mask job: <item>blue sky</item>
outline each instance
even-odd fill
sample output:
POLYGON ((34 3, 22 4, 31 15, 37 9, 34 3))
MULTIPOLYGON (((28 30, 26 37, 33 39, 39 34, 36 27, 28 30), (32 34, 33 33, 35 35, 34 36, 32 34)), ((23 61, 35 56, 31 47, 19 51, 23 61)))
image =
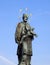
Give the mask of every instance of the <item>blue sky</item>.
POLYGON ((31 26, 35 28, 35 32, 37 33, 38 37, 33 40, 32 44, 32 48, 33 54, 31 62, 32 65, 34 64, 35 65, 50 65, 50 0, 0 0, 0 65, 17 65, 18 64, 18 60, 16 55, 17 47, 18 46, 15 42, 14 35, 17 24, 17 23, 21 21, 22 20, 17 17, 20 16, 21 16, 23 12, 27 13, 29 14, 32 13, 32 17, 29 17, 30 22, 27 23, 30 23, 31 26), (22 11, 23 10, 21 14, 19 11, 22 7, 22 11), (26 12, 25 9, 26 8, 28 8, 28 11, 26 12))

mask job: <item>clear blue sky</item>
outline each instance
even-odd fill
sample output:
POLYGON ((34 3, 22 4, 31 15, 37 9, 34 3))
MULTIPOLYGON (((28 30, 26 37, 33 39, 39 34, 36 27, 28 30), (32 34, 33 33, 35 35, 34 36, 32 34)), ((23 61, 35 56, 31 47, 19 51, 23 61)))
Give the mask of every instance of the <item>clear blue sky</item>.
POLYGON ((50 65, 50 0, 0 0, 0 65, 15 65, 16 64, 17 65, 18 62, 16 54, 17 46, 17 44, 15 42, 14 35, 17 23, 20 22, 20 19, 18 19, 18 16, 20 16, 23 14, 19 12, 19 9, 22 8, 23 10, 24 13, 25 11, 26 6, 28 8, 28 12, 26 13, 32 13, 32 17, 28 19, 31 21, 29 22, 31 26, 35 28, 35 32, 37 33, 38 37, 36 38, 35 39, 32 43, 32 48, 33 54, 31 64, 34 65, 50 65))

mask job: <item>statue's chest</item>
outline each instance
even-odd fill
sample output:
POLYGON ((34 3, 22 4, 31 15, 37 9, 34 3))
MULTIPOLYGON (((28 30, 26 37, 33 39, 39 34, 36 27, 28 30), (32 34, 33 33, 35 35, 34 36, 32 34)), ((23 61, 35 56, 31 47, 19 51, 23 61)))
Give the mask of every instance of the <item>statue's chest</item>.
POLYGON ((21 25, 23 27, 20 27, 28 30, 30 30, 30 25, 29 27, 28 23, 24 23, 21 25))

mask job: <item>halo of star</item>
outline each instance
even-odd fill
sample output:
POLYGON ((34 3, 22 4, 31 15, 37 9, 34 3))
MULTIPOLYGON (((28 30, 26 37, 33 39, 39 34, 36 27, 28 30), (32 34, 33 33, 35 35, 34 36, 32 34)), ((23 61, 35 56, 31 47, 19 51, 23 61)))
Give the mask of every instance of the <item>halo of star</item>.
MULTIPOLYGON (((22 17, 21 14, 23 11, 23 9, 21 7, 19 10, 20 16, 18 16, 18 20, 19 19, 22 17)), ((29 16, 27 17, 32 17, 32 13, 29 14, 25 13, 29 16)), ((28 10, 27 6, 25 9, 26 13, 28 10)))

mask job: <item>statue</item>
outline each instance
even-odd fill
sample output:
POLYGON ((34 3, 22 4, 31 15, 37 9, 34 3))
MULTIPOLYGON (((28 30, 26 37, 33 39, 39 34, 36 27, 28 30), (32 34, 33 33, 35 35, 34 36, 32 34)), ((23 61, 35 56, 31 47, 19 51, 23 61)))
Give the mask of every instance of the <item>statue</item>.
POLYGON ((31 62, 32 50, 32 41, 34 38, 34 36, 38 36, 33 32, 34 28, 32 29, 30 25, 27 23, 28 17, 28 15, 27 14, 23 14, 23 18, 22 16, 23 22, 18 23, 17 28, 16 26, 15 37, 15 41, 18 45, 17 53, 18 57, 18 62, 19 64, 17 65, 31 65, 30 62, 31 62))

